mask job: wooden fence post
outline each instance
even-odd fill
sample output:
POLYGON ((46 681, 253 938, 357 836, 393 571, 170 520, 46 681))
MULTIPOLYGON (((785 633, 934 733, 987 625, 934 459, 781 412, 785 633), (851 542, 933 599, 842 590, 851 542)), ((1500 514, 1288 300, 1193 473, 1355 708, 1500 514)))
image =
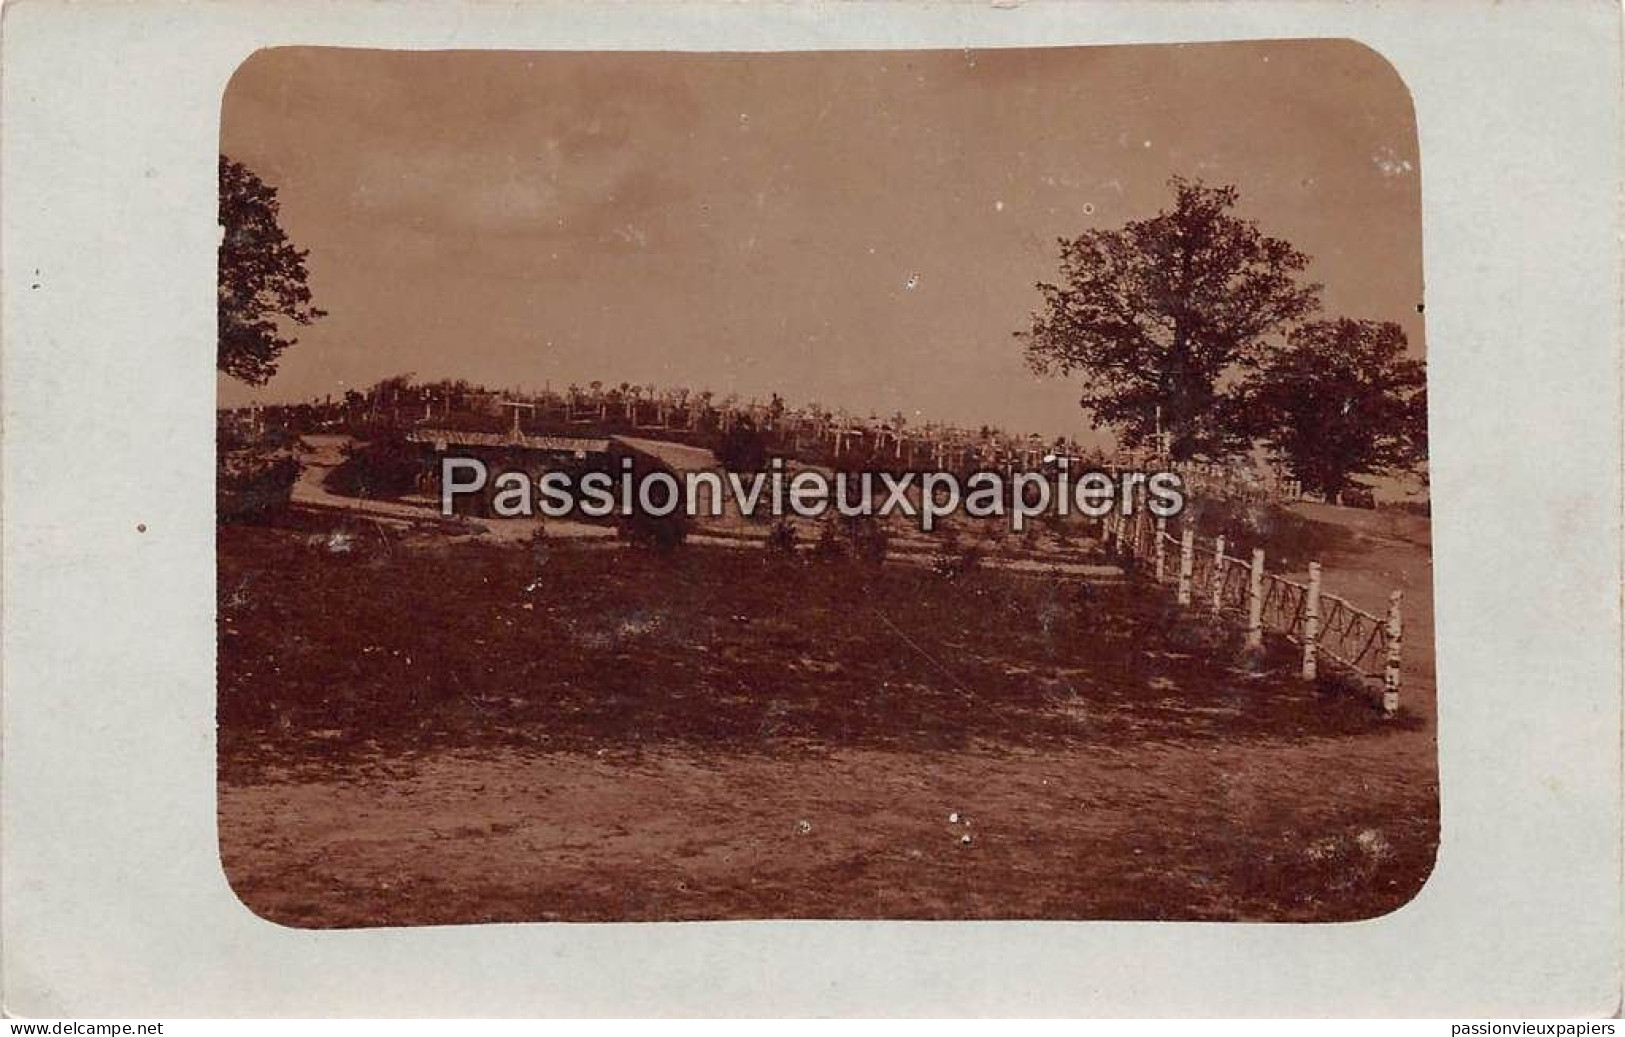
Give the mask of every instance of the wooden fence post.
POLYGON ((1222 612, 1222 601, 1225 579, 1225 553, 1226 541, 1223 535, 1216 537, 1214 559, 1210 575, 1211 609, 1214 616, 1220 616, 1222 612))
POLYGON ((1321 568, 1319 562, 1310 562, 1308 568, 1308 584, 1304 605, 1302 679, 1313 680, 1317 677, 1317 660, 1320 618, 1319 605, 1321 582, 1321 568))
POLYGON ((1188 526, 1182 530, 1177 595, 1178 605, 1187 606, 1191 603, 1191 586, 1194 563, 1194 530, 1188 526))
POLYGON ((1397 714, 1399 703, 1400 671, 1402 639, 1402 614, 1401 609, 1402 591, 1396 590, 1391 593, 1387 617, 1387 650, 1383 681, 1384 685, 1382 704, 1384 718, 1391 717, 1397 714))
POLYGON ((1160 516, 1155 519, 1154 532, 1155 539, 1154 550, 1154 572, 1156 582, 1160 583, 1164 581, 1165 575, 1165 559, 1166 553, 1165 544, 1166 518, 1160 516))
POLYGON ((1263 585, 1265 553, 1261 547, 1253 550, 1249 576, 1247 606, 1247 622, 1245 647, 1249 649, 1258 649, 1262 647, 1262 629, 1263 585))

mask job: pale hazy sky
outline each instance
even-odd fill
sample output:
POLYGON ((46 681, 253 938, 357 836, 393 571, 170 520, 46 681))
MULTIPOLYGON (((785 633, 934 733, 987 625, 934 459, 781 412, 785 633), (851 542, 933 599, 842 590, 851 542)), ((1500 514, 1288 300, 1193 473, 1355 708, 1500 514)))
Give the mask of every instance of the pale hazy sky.
POLYGON ((1029 375, 1013 337, 1038 301, 1033 282, 1054 277, 1057 237, 1149 216, 1168 202, 1167 177, 1178 174, 1239 187, 1243 214, 1312 255, 1328 313, 1400 322, 1422 352, 1419 159, 1408 91, 1382 58, 1353 42, 1285 42, 1028 50, 769 54, 406 52, 294 48, 258 52, 236 73, 223 102, 222 150, 280 189, 285 229, 309 253, 310 285, 329 318, 299 332, 275 379, 257 394, 222 378, 221 401, 309 399, 404 372, 528 388, 596 380, 690 386, 886 414, 897 410, 967 425, 998 424, 1018 432, 1082 434, 1074 384, 1029 375))

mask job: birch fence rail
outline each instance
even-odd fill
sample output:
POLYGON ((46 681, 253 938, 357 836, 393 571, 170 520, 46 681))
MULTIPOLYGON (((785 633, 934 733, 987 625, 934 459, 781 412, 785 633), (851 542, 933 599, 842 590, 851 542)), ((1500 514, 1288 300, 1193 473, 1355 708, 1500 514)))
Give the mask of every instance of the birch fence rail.
POLYGON ((1248 559, 1229 554, 1223 535, 1202 544, 1189 526, 1177 537, 1168 532, 1166 519, 1153 518, 1145 507, 1136 507, 1129 516, 1116 509, 1103 519, 1103 544, 1158 586, 1172 586, 1177 605, 1223 622, 1239 622, 1245 631, 1246 648, 1260 649, 1266 631, 1282 637, 1301 649, 1300 677, 1307 682, 1318 679, 1324 663, 1342 669, 1364 684, 1380 684, 1382 715, 1390 718, 1398 713, 1403 633, 1402 591, 1391 592, 1386 614, 1380 617, 1322 589, 1320 563, 1309 562, 1306 583, 1267 572, 1265 549, 1255 548, 1248 559))

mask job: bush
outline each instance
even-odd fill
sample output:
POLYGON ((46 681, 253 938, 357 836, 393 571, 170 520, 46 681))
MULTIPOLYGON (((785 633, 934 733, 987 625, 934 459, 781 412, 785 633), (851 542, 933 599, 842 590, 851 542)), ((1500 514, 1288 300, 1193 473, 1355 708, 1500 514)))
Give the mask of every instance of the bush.
POLYGON ((719 461, 724 469, 731 472, 757 472, 765 469, 768 462, 768 448, 766 438, 750 419, 744 418, 737 422, 723 435, 716 451, 719 461))
MULTIPOLYGON (((691 527, 691 521, 682 508, 681 498, 672 502, 661 500, 660 504, 672 503, 676 505, 668 514, 657 514, 644 510, 641 494, 635 494, 632 513, 617 515, 616 522, 618 535, 632 545, 666 551, 674 550, 685 542, 691 527)), ((611 469, 627 460, 631 462, 628 472, 635 483, 640 483, 658 473, 668 474, 680 488, 683 481, 667 464, 644 452, 634 449, 621 452, 613 452, 609 463, 611 469)))
POLYGON ((769 531, 767 542, 767 549, 774 553, 788 555, 795 555, 798 538, 798 532, 794 523, 788 519, 782 518, 774 523, 769 531))
POLYGON ((958 579, 975 571, 981 567, 983 556, 979 548, 972 545, 941 551, 932 559, 931 568, 934 573, 946 579, 958 579))
POLYGON ((833 561, 847 558, 850 552, 848 542, 839 525, 833 520, 827 520, 820 525, 819 537, 814 546, 813 551, 815 557, 823 561, 833 561))
POLYGON ((1374 510, 1376 506, 1375 497, 1371 490, 1363 487, 1346 489, 1341 495, 1341 502, 1344 506, 1374 510))
POLYGON ((348 447, 346 458, 325 477, 323 484, 330 492, 345 496, 376 499, 395 498, 415 491, 426 468, 422 449, 396 434, 385 438, 348 447))
POLYGON ((1050 535, 1057 549, 1063 551, 1072 550, 1075 545, 1075 528, 1065 519, 1058 515, 1048 514, 1043 518, 1043 525, 1050 535))
POLYGON ((539 524, 526 539, 525 543, 534 562, 539 566, 544 566, 548 561, 551 549, 546 529, 545 524, 539 524))
POLYGON ((667 552, 672 551, 684 544, 689 531, 688 517, 679 510, 667 515, 655 515, 637 509, 632 514, 622 516, 617 524, 618 535, 634 546, 667 552))
POLYGON ((299 462, 292 455, 268 453, 250 449, 220 454, 217 476, 217 518, 220 523, 239 523, 263 521, 286 510, 291 500, 291 492, 300 470, 299 462))
POLYGON ((957 579, 980 568, 984 554, 976 544, 963 544, 957 530, 950 529, 943 535, 940 549, 931 562, 931 571, 946 579, 957 579))
POLYGON ((872 514, 864 514, 855 516, 842 517, 840 521, 843 533, 850 547, 852 556, 860 561, 872 564, 878 564, 884 561, 888 549, 889 537, 881 520, 872 514))
POLYGON ((870 564, 878 564, 884 561, 889 546, 889 537, 880 519, 872 515, 832 517, 821 523, 819 538, 814 544, 813 553, 815 558, 826 561, 851 559, 870 564))

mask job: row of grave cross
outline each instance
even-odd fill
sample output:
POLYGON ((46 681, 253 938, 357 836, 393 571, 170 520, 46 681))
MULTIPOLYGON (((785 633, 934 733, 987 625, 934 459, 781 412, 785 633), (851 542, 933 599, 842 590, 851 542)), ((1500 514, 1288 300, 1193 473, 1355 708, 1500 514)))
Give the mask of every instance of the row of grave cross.
POLYGON ((895 460, 909 467, 925 460, 940 468, 994 467, 1036 469, 1064 458, 1080 470, 1087 462, 1113 468, 1149 463, 1152 454, 1088 455, 1074 441, 1060 440, 1048 443, 1035 433, 1022 438, 994 430, 975 431, 935 424, 908 429, 900 415, 889 422, 872 415, 867 421, 816 407, 787 408, 780 400, 768 405, 759 401, 711 403, 709 394, 695 395, 685 391, 643 394, 572 388, 563 394, 544 396, 540 405, 503 400, 498 406, 513 407, 512 434, 518 435, 521 408, 550 412, 576 424, 598 424, 616 418, 641 431, 697 431, 703 423, 725 434, 746 423, 766 434, 775 436, 796 452, 823 447, 835 458, 855 456, 895 460))
MULTIPOLYGON (((932 422, 911 429, 900 414, 888 421, 872 415, 866 420, 814 406, 787 408, 776 395, 772 403, 724 401, 712 402, 712 394, 628 386, 627 390, 571 387, 562 393, 549 391, 528 399, 515 399, 484 391, 461 394, 461 406, 510 411, 509 435, 517 441, 522 435, 522 417, 525 412, 558 415, 573 424, 602 424, 615 418, 638 430, 694 432, 706 421, 724 435, 744 423, 778 438, 796 452, 825 448, 835 459, 851 456, 894 460, 909 468, 925 461, 942 470, 976 468, 1036 470, 1065 460, 1074 471, 1092 466, 1114 471, 1160 467, 1157 451, 1120 451, 1112 455, 1086 454, 1076 442, 1062 438, 1048 443, 1040 435, 1015 436, 993 428, 974 431, 932 422)), ((1178 470, 1192 488, 1228 495, 1301 497, 1300 485, 1274 469, 1260 470, 1254 465, 1184 461, 1165 465, 1178 470)), ((450 392, 422 397, 424 421, 449 414, 453 405, 450 392)), ((257 403, 250 408, 250 425, 260 426, 262 414, 257 403)))

